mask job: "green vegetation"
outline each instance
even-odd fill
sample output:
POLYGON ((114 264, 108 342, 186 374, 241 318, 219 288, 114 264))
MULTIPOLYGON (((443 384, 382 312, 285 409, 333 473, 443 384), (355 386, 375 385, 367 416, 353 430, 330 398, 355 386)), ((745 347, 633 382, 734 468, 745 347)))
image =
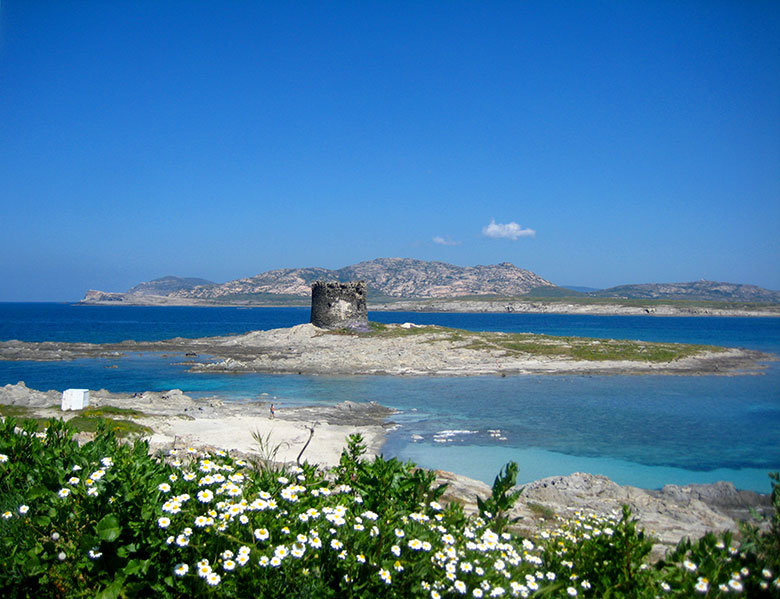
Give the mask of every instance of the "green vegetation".
POLYGON ((510 463, 497 477, 491 497, 480 502, 480 515, 467 516, 458 504, 439 505, 443 487, 433 486, 433 474, 393 459, 365 460, 361 436, 352 436, 338 466, 328 473, 307 465, 291 468, 278 465, 256 468, 221 451, 211 455, 189 450, 151 457, 147 442, 121 443, 111 429, 101 426, 94 440, 81 446, 72 440, 73 428, 61 420, 49 420, 46 431, 37 433, 35 423, 7 418, 0 426, 0 592, 5 597, 261 597, 386 597, 390 598, 487 597, 598 597, 644 599, 659 597, 726 597, 738 592, 750 597, 779 597, 780 485, 775 474, 773 485, 776 514, 768 533, 746 527, 745 542, 739 547, 729 534, 683 542, 656 565, 648 561, 651 542, 626 507, 620 516, 608 518, 580 514, 530 538, 515 536, 507 516, 515 500, 516 464, 510 463))
POLYGON ((34 409, 24 406, 14 405, 0 404, 0 416, 4 417, 25 418, 29 418, 34 413, 34 409))
POLYGON ((554 520, 556 516, 555 512, 550 508, 534 502, 527 502, 526 506, 538 517, 545 520, 554 520))
POLYGON ((124 419, 107 418, 102 416, 84 414, 72 417, 68 422, 76 431, 94 433, 104 427, 114 431, 118 437, 127 437, 133 435, 147 435, 153 432, 151 428, 137 423, 133 421, 124 419))
POLYGON ((266 293, 235 293, 202 300, 205 303, 212 303, 215 305, 231 305, 264 306, 278 306, 282 307, 291 306, 306 306, 310 305, 310 298, 306 296, 300 296, 284 294, 266 293))
MULTIPOLYGON (((102 406, 98 407, 90 407, 74 414, 68 421, 70 427, 78 432, 96 433, 102 426, 111 429, 121 438, 137 435, 144 435, 152 433, 152 429, 127 419, 114 418, 115 416, 138 417, 143 416, 142 412, 137 410, 110 406, 102 406)), ((0 416, 7 418, 22 418, 34 424, 38 430, 43 430, 50 419, 49 417, 37 415, 41 412, 59 412, 56 408, 39 409, 22 406, 0 405, 0 416)))
POLYGON ((509 333, 475 332, 431 325, 418 327, 404 328, 398 325, 388 325, 371 322, 368 332, 355 332, 348 330, 331 331, 324 334, 353 335, 360 337, 395 338, 426 335, 430 337, 429 342, 444 341, 454 343, 462 347, 479 351, 498 350, 508 357, 535 356, 555 357, 588 361, 615 361, 668 362, 696 355, 706 351, 719 352, 726 350, 717 346, 587 338, 581 337, 540 335, 529 333, 509 333))

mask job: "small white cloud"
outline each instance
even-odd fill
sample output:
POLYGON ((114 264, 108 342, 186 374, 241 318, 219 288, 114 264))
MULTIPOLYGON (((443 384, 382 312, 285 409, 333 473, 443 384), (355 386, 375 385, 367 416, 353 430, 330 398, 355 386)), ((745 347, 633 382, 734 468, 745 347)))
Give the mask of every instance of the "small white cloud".
POLYGON ((516 240, 520 237, 535 237, 536 231, 532 229, 523 227, 515 222, 510 222, 505 224, 497 223, 492 218, 490 224, 482 228, 482 232, 485 236, 496 239, 503 238, 516 240))
POLYGON ((449 246, 453 246, 460 245, 461 242, 455 241, 440 236, 436 236, 432 238, 433 243, 441 245, 449 246))

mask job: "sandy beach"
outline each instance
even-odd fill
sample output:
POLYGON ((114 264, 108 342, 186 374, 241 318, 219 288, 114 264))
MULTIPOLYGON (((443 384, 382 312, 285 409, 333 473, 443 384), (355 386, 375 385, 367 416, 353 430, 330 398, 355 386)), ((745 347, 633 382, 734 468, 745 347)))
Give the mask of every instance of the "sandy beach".
MULTIPOLYGON (((385 439, 385 431, 391 424, 386 421, 394 411, 374 403, 343 402, 335 405, 314 407, 286 407, 277 403, 274 419, 270 417, 270 404, 273 400, 223 402, 218 398, 193 399, 178 390, 124 394, 99 390, 90 392, 90 408, 110 407, 139 411, 137 416, 114 415, 115 418, 127 418, 154 431, 148 438, 153 451, 192 446, 200 448, 222 449, 265 458, 273 457, 278 462, 295 462, 303 450, 301 460, 327 468, 337 464, 348 435, 359 433, 363 435, 369 455, 379 454, 385 439), (256 438, 262 438, 262 447, 256 438)), ((56 391, 43 392, 27 388, 23 383, 0 388, 0 403, 29 409, 31 415, 44 418, 71 418, 79 413, 75 411, 60 411, 61 394, 56 391)))

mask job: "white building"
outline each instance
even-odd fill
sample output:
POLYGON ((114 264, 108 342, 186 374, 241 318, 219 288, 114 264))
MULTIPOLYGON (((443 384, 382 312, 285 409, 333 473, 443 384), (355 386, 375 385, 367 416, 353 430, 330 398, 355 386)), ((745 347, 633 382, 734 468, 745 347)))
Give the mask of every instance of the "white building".
POLYGON ((81 410, 89 406, 89 389, 66 389, 63 393, 61 403, 61 411, 76 410, 81 410))

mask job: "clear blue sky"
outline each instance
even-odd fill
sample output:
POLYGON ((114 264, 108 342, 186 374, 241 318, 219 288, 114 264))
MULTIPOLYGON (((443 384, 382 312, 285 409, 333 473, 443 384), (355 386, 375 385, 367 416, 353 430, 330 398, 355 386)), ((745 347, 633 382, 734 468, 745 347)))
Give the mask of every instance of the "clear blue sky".
POLYGON ((409 257, 468 265, 509 261, 561 284, 594 286, 707 279, 780 287, 780 1, 616 2, 223 2, 2 0, 0 7, 0 301, 77 300, 89 288, 117 291, 163 275, 198 276, 221 282, 281 267, 317 266, 336 268, 378 257, 409 257))

